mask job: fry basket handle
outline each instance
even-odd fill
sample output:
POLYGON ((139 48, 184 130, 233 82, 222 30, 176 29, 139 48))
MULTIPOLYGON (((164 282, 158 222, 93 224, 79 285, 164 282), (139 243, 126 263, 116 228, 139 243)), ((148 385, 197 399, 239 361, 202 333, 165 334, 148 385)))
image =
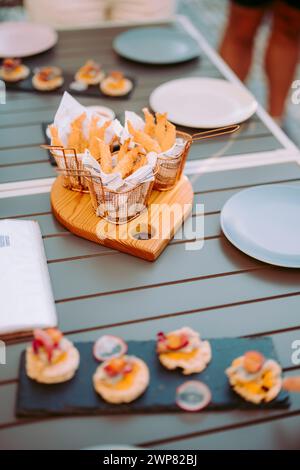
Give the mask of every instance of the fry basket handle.
POLYGON ((237 131, 240 127, 240 125, 231 125, 223 127, 208 130, 193 134, 192 136, 192 140, 193 142, 206 139, 233 133, 237 131))

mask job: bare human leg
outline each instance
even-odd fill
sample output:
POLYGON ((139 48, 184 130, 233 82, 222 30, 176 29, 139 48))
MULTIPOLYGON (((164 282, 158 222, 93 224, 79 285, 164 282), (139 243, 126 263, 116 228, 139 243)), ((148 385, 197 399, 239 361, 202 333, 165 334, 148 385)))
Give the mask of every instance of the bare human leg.
POLYGON ((300 32, 300 10, 292 7, 281 1, 277 1, 273 8, 273 19, 272 30, 266 52, 265 61, 265 67, 269 85, 268 101, 269 113, 275 118, 279 120, 283 117, 286 100, 295 72, 297 63, 299 58, 300 32))
POLYGON ((220 54, 222 57, 242 81, 246 79, 251 65, 254 39, 258 28, 265 14, 265 8, 255 8, 240 6, 230 1, 228 22, 225 30, 222 42, 219 49, 220 54))

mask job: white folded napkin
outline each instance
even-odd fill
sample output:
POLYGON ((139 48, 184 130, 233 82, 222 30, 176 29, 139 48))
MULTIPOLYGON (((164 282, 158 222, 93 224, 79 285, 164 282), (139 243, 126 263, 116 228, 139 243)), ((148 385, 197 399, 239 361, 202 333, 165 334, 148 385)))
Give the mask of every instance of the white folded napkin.
POLYGON ((17 332, 28 331, 38 327, 43 328, 52 327, 57 324, 56 311, 50 281, 41 233, 37 222, 9 219, 0 221, 0 336, 17 332))

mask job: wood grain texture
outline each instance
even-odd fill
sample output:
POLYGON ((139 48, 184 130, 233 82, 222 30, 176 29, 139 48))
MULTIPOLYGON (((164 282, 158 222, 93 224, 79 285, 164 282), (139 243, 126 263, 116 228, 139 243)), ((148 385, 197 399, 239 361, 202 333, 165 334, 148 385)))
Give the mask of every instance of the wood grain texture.
POLYGON ((165 192, 152 191, 149 202, 149 207, 136 218, 128 223, 117 226, 96 216, 92 206, 89 194, 83 194, 65 189, 62 185, 62 178, 60 175, 53 185, 51 193, 51 203, 53 212, 58 221, 74 234, 100 244, 153 262, 162 252, 192 210, 193 196, 193 191, 190 181, 184 175, 172 190, 165 192), (149 240, 134 239, 134 234, 149 230, 154 234, 149 240))

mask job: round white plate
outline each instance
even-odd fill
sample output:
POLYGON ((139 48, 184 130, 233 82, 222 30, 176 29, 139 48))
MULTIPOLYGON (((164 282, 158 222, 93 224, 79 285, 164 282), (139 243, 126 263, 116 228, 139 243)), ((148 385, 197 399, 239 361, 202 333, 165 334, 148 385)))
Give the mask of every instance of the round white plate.
POLYGON ((38 54, 47 50, 54 46, 57 42, 58 38, 56 31, 49 26, 27 22, 5 22, 0 25, 0 57, 5 58, 13 57, 14 58, 20 58, 38 54))
POLYGON ((239 123, 249 118, 257 110, 257 102, 251 94, 240 86, 231 83, 226 80, 195 77, 173 80, 161 85, 153 91, 150 97, 150 105, 154 111, 162 113, 167 112, 169 120, 179 125, 197 128, 212 128, 225 126, 239 123))
POLYGON ((241 191, 230 198, 222 209, 221 216, 221 226, 225 235, 232 244, 245 253, 259 260, 275 265, 300 269, 300 186, 289 184, 277 184, 251 188, 241 191))

